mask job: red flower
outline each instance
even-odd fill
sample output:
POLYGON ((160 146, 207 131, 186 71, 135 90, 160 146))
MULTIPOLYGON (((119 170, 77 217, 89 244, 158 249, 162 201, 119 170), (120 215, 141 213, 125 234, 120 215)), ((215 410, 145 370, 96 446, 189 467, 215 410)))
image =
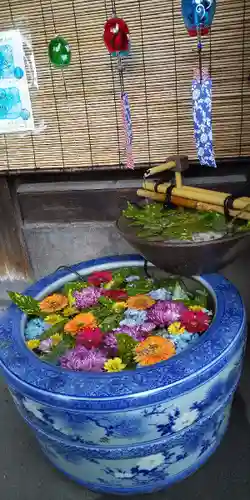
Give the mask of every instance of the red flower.
POLYGON ((106 283, 111 281, 112 279, 112 273, 108 271, 101 271, 99 272, 95 272, 91 274, 88 278, 88 283, 94 286, 99 286, 103 283, 106 283))
POLYGON ((128 297, 128 295, 126 291, 124 290, 104 290, 104 296, 105 296, 115 301, 123 301, 127 299, 128 297))
POLYGON ((102 331, 98 328, 85 328, 79 332, 76 337, 76 345, 81 345, 88 349, 95 348, 99 347, 103 340, 103 335, 102 331))
POLYGON ((196 311, 185 311, 181 316, 181 320, 180 318, 181 323, 189 333, 201 333, 205 331, 206 331, 209 326, 210 322, 210 318, 209 315, 204 312, 200 311, 194 312, 196 311))
POLYGON ((129 46, 129 32, 127 24, 122 19, 118 18, 112 18, 107 20, 104 27, 104 42, 109 53, 113 53, 121 51, 127 51, 129 46))

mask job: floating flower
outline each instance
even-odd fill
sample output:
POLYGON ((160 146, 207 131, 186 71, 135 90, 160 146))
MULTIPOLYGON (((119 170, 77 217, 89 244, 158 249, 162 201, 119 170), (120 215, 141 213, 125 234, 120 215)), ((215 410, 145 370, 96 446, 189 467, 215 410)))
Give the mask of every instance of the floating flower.
POLYGON ((95 348, 99 347, 103 340, 103 334, 100 328, 85 328, 79 332, 76 337, 76 345, 82 345, 88 349, 95 348))
POLYGON ((99 350, 93 349, 89 350, 83 346, 76 346, 75 348, 68 351, 65 355, 60 358, 60 363, 61 367, 72 370, 76 371, 99 372, 103 371, 104 365, 107 359, 104 353, 99 350))
POLYGON ((176 349, 176 354, 178 354, 185 350, 189 347, 189 345, 196 343, 200 338, 199 334, 198 333, 194 333, 196 334, 186 332, 181 335, 169 335, 169 337, 168 338, 174 342, 176 349))
POLYGON ((62 341, 63 337, 62 334, 56 333, 54 334, 50 337, 50 338, 52 342, 53 347, 54 346, 56 346, 62 341))
POLYGON ((112 273, 108 271, 101 271, 99 272, 94 272, 89 276, 87 280, 88 282, 89 283, 94 286, 100 286, 101 284, 110 282, 112 279, 112 273))
POLYGON ((185 328, 183 327, 182 326, 180 322, 175 322, 168 326, 168 332, 171 334, 176 335, 183 334, 185 332, 185 328))
POLYGON ((176 352, 174 343, 171 340, 156 336, 150 336, 145 340, 143 341, 135 347, 135 358, 138 363, 142 366, 151 365, 157 363, 161 361, 166 360, 173 356, 176 352))
POLYGON ((147 322, 141 325, 133 326, 126 325, 118 327, 120 328, 115 329, 115 333, 123 333, 129 335, 137 341, 141 341, 145 339, 145 337, 155 329, 155 324, 147 322))
POLYGON ((204 308, 202 306, 198 305, 192 305, 194 306, 189 306, 189 310, 196 312, 201 311, 205 312, 204 311, 204 308))
POLYGON ((123 301, 127 300, 128 296, 127 292, 124 290, 103 290, 103 295, 115 301, 123 301))
POLYGON ((170 300, 171 298, 171 293, 164 288, 160 288, 156 290, 154 290, 148 293, 149 296, 155 300, 170 300))
POLYGON ((27 347, 31 350, 33 350, 39 347, 40 341, 37 339, 31 339, 33 340, 28 340, 26 343, 27 347))
POLYGON ((155 300, 154 300, 150 297, 147 295, 141 294, 139 294, 128 298, 127 303, 129 308, 141 310, 144 310, 149 308, 155 304, 155 300))
POLYGON ((59 314, 50 314, 44 318, 44 321, 50 325, 54 325, 64 320, 64 317, 59 314))
POLYGON ((94 306, 98 303, 98 300, 102 294, 102 292, 99 288, 92 286, 90 287, 84 288, 81 292, 77 291, 73 294, 75 298, 75 304, 77 309, 82 309, 94 306))
POLYGON ((41 336, 49 327, 49 325, 44 322, 41 318, 34 318, 30 320, 29 320, 25 328, 24 335, 27 340, 30 340, 35 339, 41 336))
POLYGON ((136 281, 140 280, 140 276, 136 275, 130 275, 132 276, 128 276, 125 281, 129 283, 130 282, 136 281))
POLYGON ((205 331, 206 331, 209 326, 211 320, 208 314, 201 311, 194 312, 194 311, 187 310, 182 314, 181 321, 186 330, 190 333, 201 333, 205 331))
POLYGON ((68 305, 68 301, 67 297, 61 294, 57 294, 55 293, 43 299, 39 304, 40 309, 41 311, 50 314, 48 313, 53 313, 59 311, 63 309, 68 305))
POLYGON ((110 372, 119 372, 125 369, 126 368, 126 364, 123 363, 121 358, 117 357, 116 358, 110 359, 105 362, 104 367, 105 371, 110 372))
POLYGON ((104 338, 104 346, 111 350, 117 350, 117 339, 116 335, 112 332, 108 333, 107 333, 104 338))
POLYGON ((95 328, 97 326, 95 317, 94 317, 93 313, 89 312, 85 313, 81 313, 77 315, 64 326, 64 331, 71 334, 71 335, 75 335, 81 330, 85 327, 95 328))
POLYGON ((117 313, 121 312, 127 307, 127 303, 125 302, 117 302, 113 304, 112 309, 113 311, 117 313))
MULTIPOLYGON (((79 311, 76 307, 72 306, 68 306, 70 307, 66 307, 62 312, 62 314, 64 317, 68 317, 76 315, 76 314, 80 312, 79 311)), ((75 302, 75 297, 74 300, 75 302)))
POLYGON ((147 321, 147 312, 144 310, 131 309, 127 309, 124 314, 124 319, 120 321, 120 326, 124 325, 133 327, 139 325, 141 325, 147 321))
POLYGON ((53 343, 51 338, 50 338, 43 340, 40 342, 39 349, 44 353, 49 353, 51 350, 53 346, 53 343))
POLYGON ((148 320, 154 323, 158 326, 163 326, 168 325, 174 322, 179 321, 181 316, 188 309, 181 302, 167 301, 158 301, 148 312, 148 320))

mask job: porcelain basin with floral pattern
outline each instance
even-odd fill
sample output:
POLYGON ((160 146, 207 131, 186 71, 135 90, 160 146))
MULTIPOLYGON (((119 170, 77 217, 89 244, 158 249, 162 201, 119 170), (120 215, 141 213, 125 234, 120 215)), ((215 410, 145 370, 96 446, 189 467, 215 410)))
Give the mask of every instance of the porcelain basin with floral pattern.
MULTIPOLYGON (((213 319, 205 332, 185 349, 181 349, 168 359, 148 366, 137 366, 116 372, 75 371, 37 356, 26 344, 24 334, 28 318, 13 304, 0 319, 0 360, 2 371, 19 412, 33 430, 45 454, 58 469, 90 490, 106 493, 125 494, 148 493, 163 489, 193 473, 208 459, 218 446, 227 428, 233 396, 240 378, 246 335, 245 310, 240 296, 235 287, 220 275, 213 274, 196 277, 193 281, 207 290, 213 313, 213 319)), ((40 301, 75 279, 75 271, 83 277, 95 272, 111 271, 128 267, 143 269, 144 259, 136 254, 97 259, 72 266, 72 274, 67 270, 59 270, 34 284, 24 293, 40 301)), ((150 265, 149 270, 156 269, 150 265)))

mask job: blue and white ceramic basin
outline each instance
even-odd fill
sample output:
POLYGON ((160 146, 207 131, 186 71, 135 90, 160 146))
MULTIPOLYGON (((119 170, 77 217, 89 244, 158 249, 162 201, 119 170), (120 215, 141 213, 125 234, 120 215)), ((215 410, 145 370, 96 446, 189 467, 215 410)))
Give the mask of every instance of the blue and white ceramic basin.
MULTIPOLYGON (((229 421, 232 399, 240 377, 246 334, 246 324, 244 308, 240 295, 232 284, 219 275, 209 275, 198 278, 214 298, 216 315, 209 329, 194 346, 165 362, 149 367, 113 374, 78 373, 66 371, 43 362, 25 347, 23 333, 26 318, 15 306, 11 306, 1 321, 0 334, 0 360, 4 375, 19 412, 33 430, 44 452, 55 466, 69 476, 92 490, 108 493, 127 494, 150 492, 166 488, 173 483, 185 478, 201 466, 217 448, 226 430, 229 421)), ((131 266, 143 266, 143 260, 139 255, 110 257, 94 260, 73 266, 74 270, 85 276, 94 271, 131 266)), ((76 277, 66 271, 60 271, 41 279, 25 292, 39 299, 59 288, 66 282, 76 277)))

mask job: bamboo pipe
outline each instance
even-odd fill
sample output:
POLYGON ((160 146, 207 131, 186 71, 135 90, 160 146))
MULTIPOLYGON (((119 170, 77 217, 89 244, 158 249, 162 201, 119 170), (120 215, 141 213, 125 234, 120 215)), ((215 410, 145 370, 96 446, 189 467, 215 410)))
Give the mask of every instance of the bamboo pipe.
POLYGON ((180 172, 175 172, 175 178, 176 186, 178 189, 182 188, 183 184, 182 183, 182 176, 180 172))
MULTIPOLYGON (((224 206, 224 202, 227 196, 230 196, 230 194, 226 194, 214 191, 214 192, 205 189, 199 188, 195 188, 195 190, 188 186, 182 185, 182 188, 174 187, 171 194, 193 200, 221 206, 222 207, 224 206)), ((250 198, 242 198, 244 199, 238 198, 233 202, 233 208, 237 210, 245 210, 250 211, 250 205, 248 209, 246 205, 250 204, 250 198)), ((142 188, 148 191, 154 191, 154 182, 150 181, 143 181, 142 188)), ((159 193, 166 194, 167 188, 172 184, 168 183, 164 183, 157 186, 157 190, 159 193)))
POLYGON ((172 160, 170 161, 165 163, 151 168, 146 171, 144 175, 144 178, 166 171, 170 170, 176 167, 176 162, 172 160))
MULTIPOLYGON (((171 197, 171 202, 176 205, 187 208, 191 208, 195 209, 199 211, 210 211, 219 213, 224 215, 224 208, 220 206, 212 204, 202 202, 195 200, 193 200, 173 195, 171 197)), ((148 191, 140 188, 137 192, 137 196, 148 198, 160 202, 164 202, 165 198, 164 194, 158 193, 153 192, 155 191, 148 191)), ((235 210, 229 210, 229 215, 232 217, 237 217, 244 220, 250 220, 250 212, 242 212, 235 210)))

